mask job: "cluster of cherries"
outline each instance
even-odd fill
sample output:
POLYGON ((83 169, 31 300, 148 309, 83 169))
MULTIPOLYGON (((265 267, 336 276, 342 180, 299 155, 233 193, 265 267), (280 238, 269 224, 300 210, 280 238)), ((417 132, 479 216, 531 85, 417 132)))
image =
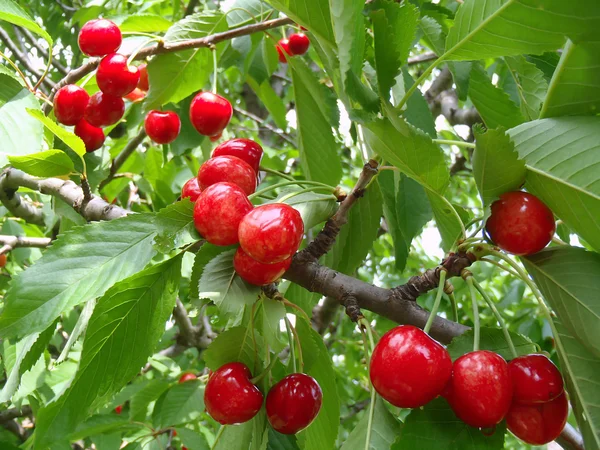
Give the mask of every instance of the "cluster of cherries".
POLYGON ((254 207, 248 197, 256 190, 260 161, 264 150, 259 144, 249 139, 231 139, 217 146, 213 152, 212 157, 201 166, 197 176, 185 183, 182 190, 182 198, 188 198, 195 203, 193 216, 196 229, 207 242, 220 246, 239 245, 234 257, 234 268, 243 279, 252 284, 261 286, 271 283, 280 278, 290 266, 294 255, 302 242, 304 231, 303 221, 298 211, 285 203, 271 203, 254 207))
POLYGON ((280 63, 287 63, 287 56, 296 56, 303 55, 307 52, 310 45, 310 41, 307 35, 301 32, 291 34, 288 38, 279 40, 276 46, 280 63))

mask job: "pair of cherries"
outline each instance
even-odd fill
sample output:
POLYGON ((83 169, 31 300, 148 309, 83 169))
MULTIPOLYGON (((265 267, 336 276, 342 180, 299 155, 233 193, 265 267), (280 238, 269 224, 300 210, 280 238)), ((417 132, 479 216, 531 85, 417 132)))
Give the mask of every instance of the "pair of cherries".
POLYGON ((307 52, 310 45, 310 39, 303 33, 295 33, 290 35, 287 39, 280 39, 276 47, 278 54, 279 60, 282 64, 287 62, 287 56, 296 56, 303 55, 307 52))
MULTIPOLYGON (((260 410, 263 404, 264 396, 257 386, 252 383, 250 370, 245 364, 238 362, 232 362, 224 365, 210 375, 205 389, 204 400, 207 412, 218 422, 224 425, 229 425, 243 423, 252 419, 260 410)), ((308 427, 318 414, 322 403, 322 390, 314 378, 302 373, 295 373, 287 376, 270 388, 265 404, 268 421, 275 430, 283 434, 294 434, 308 427)))

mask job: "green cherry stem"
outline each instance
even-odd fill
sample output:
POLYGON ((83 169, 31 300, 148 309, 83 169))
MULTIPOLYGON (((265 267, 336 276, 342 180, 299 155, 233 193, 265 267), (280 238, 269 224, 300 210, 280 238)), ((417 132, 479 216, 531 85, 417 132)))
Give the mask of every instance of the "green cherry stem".
POLYGON ((461 147, 472 148, 474 149, 477 146, 473 143, 464 141, 451 140, 433 139, 432 141, 437 144, 442 145, 453 145, 461 147))
POLYGON ((329 187, 317 186, 311 186, 313 187, 308 187, 301 190, 290 193, 282 197, 278 200, 279 203, 283 203, 287 200, 296 196, 306 193, 321 190, 326 190, 330 192, 332 192, 331 188, 329 187))
POLYGON ((457 303, 453 292, 447 295, 449 299, 451 304, 453 315, 453 320, 454 322, 458 322, 458 310, 457 303))
POLYGON ((478 261, 483 261, 489 263, 498 267, 503 270, 520 279, 521 277, 518 273, 509 267, 505 266, 502 264, 496 261, 483 257, 484 258, 479 258, 478 261))
POLYGON ((256 197, 269 192, 275 189, 287 186, 294 185, 299 185, 303 184, 311 186, 322 186, 324 190, 326 188, 334 192, 335 188, 320 182, 304 180, 305 181, 296 180, 292 180, 294 181, 290 181, 282 182, 278 183, 257 191, 249 196, 247 197, 251 200, 256 197))
POLYGON ((480 325, 479 312, 477 302, 477 298, 476 291, 474 286, 472 274, 468 271, 464 270, 463 273, 463 277, 468 284, 471 296, 473 313, 474 317, 474 336, 473 351, 478 351, 480 342, 480 325))
POLYGON ((441 302, 442 296, 444 292, 445 282, 447 271, 442 268, 439 275, 439 283, 435 300, 428 319, 424 328, 423 327, 423 331, 428 334, 430 330, 434 320, 437 315, 438 310, 441 302))
MULTIPOLYGON (((360 328, 363 335, 363 341, 365 349, 365 353, 367 364, 367 370, 369 367, 370 356, 375 348, 375 344, 371 327, 368 321, 363 316, 358 322, 360 328), (367 346, 367 335, 368 337, 369 346, 367 346)), ((371 383, 370 390, 370 401, 368 421, 365 443, 365 450, 370 450, 370 445, 376 398, 376 392, 371 383)))
POLYGON ((292 369, 295 374, 297 371, 297 365, 295 351, 295 343, 292 334, 291 328, 291 324, 289 320, 286 315, 285 320, 285 322, 287 334, 289 345, 290 351, 290 355, 292 362, 292 369))
POLYGON ((271 371, 278 359, 275 356, 270 362, 266 369, 260 374, 250 380, 252 384, 256 384, 263 380, 271 371))
POLYGON ((211 448, 214 449, 216 448, 217 444, 223 433, 226 426, 222 424, 216 436, 213 444, 211 448))
POLYGON ((296 181, 293 177, 282 172, 273 169, 267 168, 261 166, 259 170, 264 172, 278 176, 289 181, 296 181))
POLYGON ((218 66, 217 51, 215 46, 211 47, 211 48, 213 59, 213 77, 212 92, 213 94, 217 94, 217 88, 218 86, 217 82, 218 76, 218 66))

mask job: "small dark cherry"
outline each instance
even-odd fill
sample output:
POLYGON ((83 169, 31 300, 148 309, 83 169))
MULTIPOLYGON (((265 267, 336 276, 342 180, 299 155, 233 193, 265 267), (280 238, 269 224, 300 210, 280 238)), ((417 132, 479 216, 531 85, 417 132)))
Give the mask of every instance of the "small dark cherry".
POLYGON ((263 395, 258 388, 251 381, 252 376, 250 370, 245 364, 238 362, 232 362, 224 365, 210 375, 204 393, 204 401, 207 411, 213 419, 224 425, 229 425, 247 422, 253 418, 259 411, 263 402, 263 395))
POLYGON ((544 445, 556 439, 561 433, 567 421, 569 411, 567 398, 564 392, 559 396, 550 402, 533 405, 525 405, 513 404, 510 409, 506 417, 507 428, 516 436, 523 441, 532 445, 544 445))
POLYGON ((190 120, 195 129, 201 134, 207 136, 215 136, 221 133, 226 128, 230 121, 233 113, 233 109, 230 102, 220 95, 209 92, 200 92, 193 99, 190 106, 190 120))
POLYGON ((276 47, 278 54, 279 62, 283 63, 287 63, 287 57, 292 55, 291 51, 289 47, 289 40, 287 39, 281 39, 276 46, 276 47))
POLYGON ((99 89, 104 93, 118 97, 123 97, 131 93, 137 86, 140 79, 140 74, 137 67, 128 65, 127 57, 117 53, 113 53, 104 57, 99 64, 96 77, 99 89))
POLYGON ((222 143, 215 148, 212 155, 214 157, 228 155, 237 157, 243 160, 251 166, 258 175, 260 164, 260 162, 263 155, 263 148, 256 142, 250 139, 237 138, 228 140, 222 143))
POLYGON ((199 186, 197 177, 193 177, 184 184, 182 189, 181 198, 189 198, 194 203, 202 192, 199 186))
POLYGON ((240 222, 253 208, 244 191, 236 185, 231 183, 218 183, 210 186, 200 194, 195 203, 194 212, 194 223, 197 230, 208 242, 215 245, 226 246, 239 243, 238 232, 240 222))
POLYGON ((149 77, 147 68, 147 64, 143 64, 139 65, 138 68, 140 76, 139 81, 136 87, 143 91, 148 91, 149 89, 149 77))
POLYGON ((226 155, 214 157, 203 163, 199 170, 198 177, 200 189, 203 190, 212 185, 221 182, 226 182, 235 184, 241 188, 248 195, 255 192, 257 183, 256 174, 252 167, 247 163, 241 159, 234 156, 226 155))
POLYGON ((397 407, 408 408, 420 407, 431 401, 440 394, 450 379, 452 371, 452 362, 448 351, 441 345, 420 329, 409 325, 403 325, 392 329, 383 336, 377 344, 373 352, 370 363, 370 377, 375 390, 386 400, 397 407))
POLYGON ((239 226, 239 242, 244 251, 255 260, 265 264, 270 264, 283 261, 294 255, 298 249, 303 239, 304 227, 300 213, 289 205, 281 203, 260 205, 245 216, 239 226))
POLYGON ((266 399, 266 411, 269 422, 274 429, 283 434, 294 434, 308 427, 317 416, 322 404, 322 390, 315 379, 305 374, 295 373, 285 377, 271 388, 266 399))
POLYGON ((237 274, 248 283, 259 286, 263 286, 274 282, 280 278, 289 268, 292 261, 291 257, 281 262, 272 264, 264 264, 255 260, 246 254, 240 246, 237 250, 234 256, 234 268, 237 274))
POLYGON ((86 149, 87 153, 97 150, 103 146, 105 140, 105 136, 104 132, 101 128, 94 126, 90 124, 83 118, 74 128, 74 133, 84 142, 86 149))
POLYGON ((117 405, 119 406, 116 406, 114 410, 116 414, 120 414, 119 415, 122 413, 123 407, 122 405, 117 405))
POLYGON ((5 254, 1 254, 0 257, 0 268, 4 268, 6 266, 7 260, 7 255, 5 254))
POLYGON ((178 381, 179 384, 185 383, 185 382, 193 380, 196 380, 197 378, 195 374, 189 372, 185 372, 187 373, 182 374, 178 381))
POLYGON ((451 379, 444 394, 455 414, 464 422, 473 427, 490 428, 494 426, 504 419, 510 407, 512 399, 512 383, 507 363, 501 356, 493 352, 483 350, 465 354, 456 360, 453 365, 453 371, 451 379))
POLYGON ((123 117, 125 110, 125 104, 122 98, 105 94, 101 92, 96 92, 90 99, 85 111, 84 118, 92 125, 99 127, 104 127, 116 124, 123 117))
POLYGON ((118 26, 112 21, 105 19, 96 19, 87 22, 81 29, 78 38, 79 47, 83 53, 89 56, 103 56, 117 51, 121 45, 122 41, 122 35, 118 26))
POLYGON ((174 141, 179 135, 181 128, 181 122, 179 116, 174 111, 159 111, 153 110, 148 113, 145 119, 145 130, 148 135, 155 143, 162 144, 168 144, 174 141))
POLYGON ((54 111, 57 121, 62 124, 68 126, 75 126, 83 117, 90 98, 89 94, 82 88, 76 85, 70 84, 58 90, 54 98, 54 111))
POLYGON ((532 194, 520 191, 513 191, 501 195, 499 200, 495 201, 491 206, 491 214, 486 223, 486 229, 493 242, 504 251, 517 255, 528 255, 536 253, 543 249, 551 240, 556 230, 555 220, 552 212, 542 201, 532 194))
POLYGON ((554 363, 544 355, 540 354, 531 354, 518 357, 512 360, 508 364, 513 385, 513 401, 520 404, 529 405, 548 402, 556 398, 562 394, 564 390, 564 383, 561 375, 554 363))
POLYGON ((303 33, 295 33, 290 35, 288 39, 288 44, 289 50, 292 55, 303 55, 307 52, 310 45, 310 41, 307 35, 303 33))

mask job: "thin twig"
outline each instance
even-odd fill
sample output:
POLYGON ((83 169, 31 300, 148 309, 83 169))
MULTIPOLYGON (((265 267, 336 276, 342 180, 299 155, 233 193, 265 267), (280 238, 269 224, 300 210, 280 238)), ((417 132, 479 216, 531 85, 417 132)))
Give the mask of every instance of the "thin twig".
POLYGON ((267 121, 252 113, 244 110, 238 107, 234 107, 234 109, 237 113, 241 115, 249 118, 253 120, 261 125, 266 129, 272 132, 280 137, 295 147, 296 143, 294 139, 284 131, 268 123, 267 121))
POLYGON ((143 126, 138 133, 123 149, 120 154, 113 159, 109 173, 106 179, 101 182, 98 189, 101 189, 107 185, 115 176, 120 168, 142 143, 144 139, 147 135, 143 126))

